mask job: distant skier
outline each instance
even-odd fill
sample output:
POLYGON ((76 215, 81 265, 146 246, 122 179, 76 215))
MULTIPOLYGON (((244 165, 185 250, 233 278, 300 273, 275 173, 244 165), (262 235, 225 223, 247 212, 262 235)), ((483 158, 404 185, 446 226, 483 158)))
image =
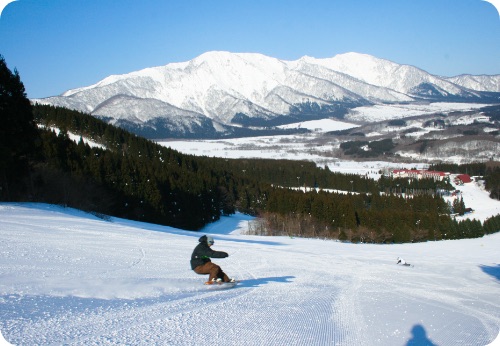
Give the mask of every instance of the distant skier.
POLYGON ((190 264, 191 262, 191 268, 198 274, 209 274, 209 280, 204 284, 212 284, 218 282, 234 282, 235 280, 228 277, 219 266, 211 262, 210 258, 225 258, 229 256, 226 252, 212 250, 211 247, 214 243, 213 237, 204 235, 199 238, 199 244, 195 248, 192 254, 190 264))
POLYGON ((406 262, 403 258, 399 257, 397 259, 397 264, 399 264, 405 266, 412 266, 412 265, 406 262))

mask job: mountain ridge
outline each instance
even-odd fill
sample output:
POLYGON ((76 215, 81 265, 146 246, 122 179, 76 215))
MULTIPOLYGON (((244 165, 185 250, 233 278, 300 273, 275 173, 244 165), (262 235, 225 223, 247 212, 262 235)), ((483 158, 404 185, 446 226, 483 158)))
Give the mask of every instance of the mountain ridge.
POLYGON ((323 59, 305 56, 293 61, 282 60, 257 53, 233 53, 222 51, 213 51, 204 53, 189 61, 148 68, 121 75, 111 75, 92 85, 69 90, 57 96, 32 101, 86 112, 114 123, 129 123, 133 127, 149 127, 156 138, 167 137, 200 136, 226 136, 234 132, 234 127, 245 126, 269 126, 278 120, 284 123, 300 119, 304 120, 331 117, 341 118, 350 108, 372 104, 445 101, 496 103, 500 102, 500 76, 476 76, 438 77, 411 65, 403 65, 369 55, 351 52, 323 59), (157 123, 156 128, 150 123, 157 123))

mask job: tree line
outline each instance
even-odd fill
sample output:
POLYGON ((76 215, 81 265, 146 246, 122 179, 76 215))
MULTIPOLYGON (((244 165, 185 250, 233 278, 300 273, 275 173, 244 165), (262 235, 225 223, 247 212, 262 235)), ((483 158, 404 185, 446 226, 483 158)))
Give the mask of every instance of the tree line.
POLYGON ((374 194, 363 194, 347 195, 322 192, 282 191, 273 194, 263 217, 249 229, 251 234, 285 235, 293 237, 317 237, 329 239, 336 239, 354 242, 391 243, 416 242, 430 240, 473 238, 497 232, 500 228, 500 215, 489 218, 483 224, 476 220, 467 220, 459 221, 449 216, 453 208, 438 195, 417 195, 413 196, 374 194))
POLYGON ((189 230, 197 230, 221 217, 239 211, 258 216, 263 230, 271 234, 279 233, 300 236, 325 237, 353 241, 388 242, 404 242, 477 236, 499 230, 498 220, 493 218, 484 223, 457 222, 450 217, 450 207, 435 191, 448 188, 432 181, 419 181, 418 186, 388 178, 375 181, 364 176, 335 173, 309 162, 286 160, 230 159, 186 155, 108 124, 87 114, 58 107, 29 104, 17 71, 10 73, 2 57, 0 61, 0 103, 3 121, 0 163, 0 196, 2 200, 35 201, 61 204, 97 213, 162 224, 189 230), (327 188, 347 191, 347 193, 326 192, 327 188), (68 133, 80 136, 78 141, 70 139, 68 133), (87 138, 101 146, 88 145, 87 138))

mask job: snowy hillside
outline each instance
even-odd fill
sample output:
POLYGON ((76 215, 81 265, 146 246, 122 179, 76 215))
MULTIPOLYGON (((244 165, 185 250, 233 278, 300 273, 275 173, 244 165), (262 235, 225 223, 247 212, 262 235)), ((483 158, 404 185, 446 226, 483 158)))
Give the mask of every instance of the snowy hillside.
POLYGON ((495 91, 491 85, 494 80, 475 79, 475 83, 456 83, 452 80, 432 75, 415 67, 404 65, 362 54, 354 53, 341 54, 329 59, 319 59, 304 57, 295 61, 285 61, 259 54, 249 53, 207 52, 190 61, 149 68, 123 75, 110 76, 93 85, 67 91, 61 95, 32 101, 40 103, 67 107, 102 117, 125 128, 146 127, 155 131, 158 138, 188 133, 201 135, 217 131, 228 131, 223 126, 252 125, 267 126, 277 119, 284 123, 288 117, 303 120, 315 120, 332 116, 342 117, 347 109, 358 106, 387 103, 402 103, 428 101, 461 101, 491 103, 500 101, 500 93, 487 93, 482 90, 495 91))
POLYGON ((398 245, 351 244, 320 240, 243 235, 250 219, 242 215, 226 218, 198 233, 117 219, 106 221, 75 210, 40 204, 15 204, 1 203, 0 208, 0 276, 0 332, 12 345, 213 345, 482 345, 490 344, 498 336, 500 327, 500 265, 499 261, 500 233, 477 239, 398 245), (202 233, 215 236, 215 249, 229 252, 229 258, 215 261, 231 276, 243 280, 237 287, 226 290, 213 290, 202 284, 206 277, 195 274, 189 267, 190 254, 202 233), (399 255, 415 266, 409 267, 395 265, 399 255))
POLYGON ((476 76, 472 75, 461 75, 456 77, 446 78, 451 82, 458 85, 474 90, 478 90, 494 92, 500 92, 500 75, 489 76, 485 75, 476 76))
POLYGON ((372 85, 386 88, 404 94, 412 95, 417 87, 423 83, 430 83, 440 88, 445 92, 451 94, 459 94, 464 91, 452 83, 439 77, 431 75, 424 71, 415 67, 407 65, 401 65, 384 59, 380 59, 366 54, 350 53, 341 54, 329 59, 307 59, 312 64, 317 64, 328 68, 335 71, 339 71, 372 85))

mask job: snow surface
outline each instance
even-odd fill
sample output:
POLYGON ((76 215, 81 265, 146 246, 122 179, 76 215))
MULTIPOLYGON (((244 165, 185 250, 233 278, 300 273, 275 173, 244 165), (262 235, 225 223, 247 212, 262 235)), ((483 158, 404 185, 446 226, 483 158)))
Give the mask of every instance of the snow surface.
POLYGON ((303 121, 305 122, 294 123, 286 125, 278 126, 279 128, 290 129, 303 128, 311 130, 319 133, 323 132, 336 131, 348 129, 360 126, 358 125, 347 122, 330 119, 320 119, 322 120, 303 121))
POLYGON ((489 105, 485 104, 463 103, 433 102, 435 103, 423 104, 402 104, 366 106, 353 108, 346 117, 347 120, 358 121, 378 121, 396 119, 401 119, 414 116, 433 114, 446 113, 457 111, 463 111, 476 110, 489 105))
MULTIPOLYGON (((474 212, 463 216, 456 216, 457 220, 470 219, 475 219, 483 222, 488 218, 500 214, 500 201, 491 199, 489 197, 489 193, 484 188, 484 181, 474 181, 476 182, 467 183, 463 185, 456 185, 452 183, 460 193, 453 197, 446 197, 444 198, 452 203, 455 198, 463 198, 466 207, 474 208, 474 212)), ((451 180, 453 180, 454 175, 452 175, 451 180)))
POLYGON ((271 345, 488 345, 498 336, 500 324, 500 233, 477 239, 392 245, 349 244, 329 240, 244 235, 251 218, 241 214, 224 218, 199 232, 191 232, 155 225, 112 218, 107 221, 73 209, 41 204, 0 203, 0 330, 4 338, 13 345, 271 345), (233 289, 211 290, 202 284, 206 277, 195 274, 189 267, 190 254, 202 233, 215 236, 215 249, 229 252, 228 259, 214 260, 231 276, 243 281, 233 289), (396 266, 397 256, 402 257, 415 267, 396 266))
MULTIPOLYGON (((70 140, 71 139, 73 142, 78 143, 81 138, 83 142, 93 148, 97 148, 106 149, 106 147, 105 146, 90 139, 86 137, 72 133, 71 131, 67 131, 67 134, 70 140)), ((60 129, 56 127, 51 126, 50 125, 49 130, 55 132, 56 136, 57 134, 58 136, 61 131, 60 129)), ((43 125, 38 125, 39 128, 45 128, 45 126, 43 125)))

